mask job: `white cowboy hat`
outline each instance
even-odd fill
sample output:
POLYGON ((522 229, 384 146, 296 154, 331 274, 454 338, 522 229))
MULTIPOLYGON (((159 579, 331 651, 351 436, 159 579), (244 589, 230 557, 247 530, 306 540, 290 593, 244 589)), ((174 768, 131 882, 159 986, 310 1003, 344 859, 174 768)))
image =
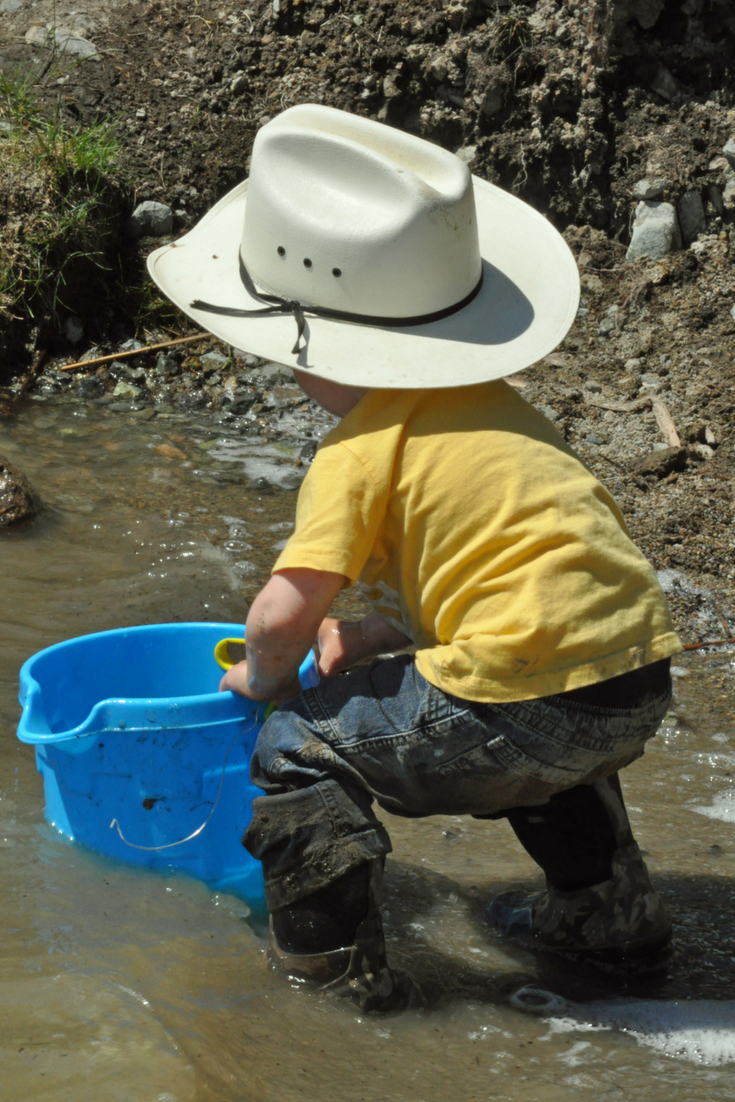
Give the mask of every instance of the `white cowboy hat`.
POLYGON ((545 218, 519 199, 474 176, 458 157, 422 139, 366 119, 321 105, 291 107, 261 128, 254 143, 250 177, 222 198, 188 234, 150 254, 147 268, 159 288, 192 319, 230 345, 340 383, 383 388, 446 387, 491 380, 525 368, 553 350, 571 327, 579 301, 579 279, 575 261, 562 237, 545 218))

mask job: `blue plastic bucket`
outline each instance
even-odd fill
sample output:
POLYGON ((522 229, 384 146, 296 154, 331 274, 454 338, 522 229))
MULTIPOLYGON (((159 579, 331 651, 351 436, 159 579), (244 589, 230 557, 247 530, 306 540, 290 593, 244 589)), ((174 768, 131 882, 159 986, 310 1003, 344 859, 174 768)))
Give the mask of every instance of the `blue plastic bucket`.
MULTIPOLYGON (((46 819, 62 834, 107 856, 157 869, 180 869, 204 881, 214 889, 236 893, 257 910, 265 906, 261 868, 240 843, 252 815, 252 799, 261 793, 249 782, 249 763, 265 708, 233 692, 217 692, 222 672, 213 657, 214 647, 224 637, 242 636, 242 627, 230 624, 184 623, 118 629, 68 640, 39 652, 21 667, 19 698, 24 711, 17 731, 20 740, 35 745, 38 770, 43 777, 46 819)), ((319 682, 311 652, 299 672, 303 687, 319 682)))

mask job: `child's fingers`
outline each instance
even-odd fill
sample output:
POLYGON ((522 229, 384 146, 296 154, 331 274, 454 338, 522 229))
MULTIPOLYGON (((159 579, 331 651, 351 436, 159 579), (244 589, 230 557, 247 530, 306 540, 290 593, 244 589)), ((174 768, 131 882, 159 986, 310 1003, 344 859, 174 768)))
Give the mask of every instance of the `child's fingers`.
POLYGON ((249 696, 248 687, 248 675, 247 662, 244 660, 236 664, 226 671, 220 682, 220 691, 231 690, 245 696, 249 696))

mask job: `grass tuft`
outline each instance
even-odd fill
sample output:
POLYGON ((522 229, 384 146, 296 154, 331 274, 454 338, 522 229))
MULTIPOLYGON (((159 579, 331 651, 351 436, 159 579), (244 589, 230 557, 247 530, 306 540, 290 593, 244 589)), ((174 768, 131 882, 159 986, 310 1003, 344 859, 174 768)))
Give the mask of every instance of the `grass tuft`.
POLYGON ((497 34, 497 42, 508 61, 515 55, 524 51, 531 44, 533 37, 532 29, 526 13, 520 8, 513 6, 499 19, 497 34))
POLYGON ((0 321, 36 317, 40 312, 57 324, 61 314, 72 309, 71 292, 87 277, 109 271, 104 244, 111 231, 111 216, 116 210, 116 189, 109 176, 115 167, 120 147, 112 126, 106 122, 71 130, 61 118, 58 106, 50 113, 40 107, 32 78, 0 76, 0 227, 0 321))

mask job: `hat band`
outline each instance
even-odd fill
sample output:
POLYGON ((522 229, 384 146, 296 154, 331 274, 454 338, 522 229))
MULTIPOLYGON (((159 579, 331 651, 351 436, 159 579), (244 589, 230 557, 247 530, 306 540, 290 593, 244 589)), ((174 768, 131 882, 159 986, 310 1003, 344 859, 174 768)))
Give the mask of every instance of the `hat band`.
POLYGON ((481 267, 479 280, 471 292, 458 302, 440 310, 425 314, 399 318, 361 314, 316 306, 306 306, 295 300, 283 299, 276 295, 258 292, 239 251, 239 270, 241 281, 248 293, 257 300, 267 304, 265 308, 256 310, 246 310, 215 305, 199 300, 192 301, 189 308, 230 317, 278 316, 292 313, 297 325, 297 340, 290 353, 296 355, 303 350, 300 345, 305 328, 305 313, 328 319, 368 325, 390 327, 408 327, 422 325, 441 320, 458 312, 471 303, 478 294, 482 286, 484 273, 481 267))

